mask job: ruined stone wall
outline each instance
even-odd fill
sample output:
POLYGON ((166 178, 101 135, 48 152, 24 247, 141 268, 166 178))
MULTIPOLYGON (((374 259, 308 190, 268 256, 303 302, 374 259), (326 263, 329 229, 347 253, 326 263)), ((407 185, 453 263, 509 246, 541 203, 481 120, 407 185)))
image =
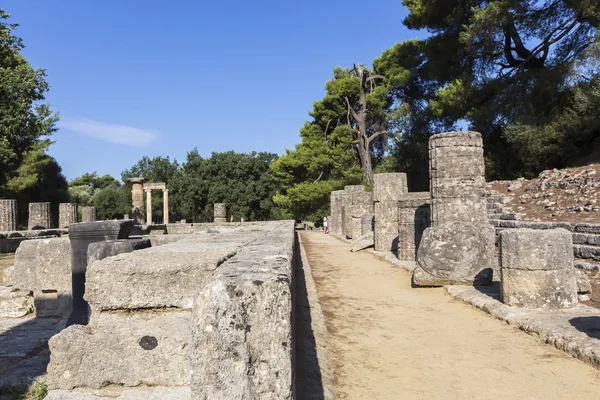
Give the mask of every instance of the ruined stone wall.
POLYGON ((59 206, 59 228, 67 228, 70 224, 78 223, 78 212, 76 203, 60 203, 59 206))
POLYGON ((344 197, 345 193, 342 189, 337 191, 332 191, 330 197, 330 209, 331 217, 329 223, 330 233, 337 236, 342 236, 344 232, 343 231, 343 217, 344 197))
POLYGON ((51 202, 42 202, 40 203, 30 203, 29 207, 28 230, 40 229, 48 229, 52 228, 51 207, 51 202))
POLYGON ((96 207, 82 207, 82 222, 95 222, 97 218, 96 213, 96 207))
POLYGON ((420 243, 424 230, 430 226, 430 197, 428 192, 410 193, 411 197, 398 201, 398 260, 414 261, 416 258, 416 252, 420 243))
POLYGON ((353 224, 353 199, 351 195, 358 193, 364 193, 366 188, 362 185, 348 185, 344 187, 343 206, 342 212, 343 214, 343 231, 342 236, 346 238, 352 238, 353 224))
POLYGON ((374 174, 374 210, 375 218, 374 241, 374 247, 376 251, 396 251, 398 247, 398 201, 407 195, 408 191, 407 182, 407 178, 405 173, 384 173, 384 174, 374 174))
POLYGON ((357 191, 355 192, 346 193, 347 198, 346 199, 344 212, 346 221, 345 226, 347 238, 354 239, 358 238, 361 234, 361 219, 364 214, 374 214, 373 203, 373 192, 357 191))
POLYGON ((224 203, 215 203, 214 206, 214 222, 217 223, 226 223, 227 221, 227 205, 224 203))
POLYGON ((0 231, 16 231, 18 226, 18 217, 17 200, 8 199, 6 200, 0 200, 0 231))

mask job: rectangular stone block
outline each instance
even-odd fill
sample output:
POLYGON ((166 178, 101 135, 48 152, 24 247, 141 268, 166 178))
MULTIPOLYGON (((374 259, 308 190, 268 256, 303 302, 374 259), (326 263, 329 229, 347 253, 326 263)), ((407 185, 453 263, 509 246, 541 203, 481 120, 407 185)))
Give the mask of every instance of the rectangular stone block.
POLYGON ((416 253, 422 237, 424 230, 430 226, 430 210, 429 199, 412 199, 402 200, 398 202, 398 260, 414 261, 416 258, 416 253))
POLYGON ((330 232, 337 236, 343 236, 343 229, 342 231, 343 224, 343 220, 342 211, 344 203, 344 190, 339 190, 337 191, 332 191, 330 197, 330 203, 331 219, 329 220, 330 226, 330 232))
POLYGON ((374 174, 373 199, 375 202, 390 201, 395 201, 400 199, 408 194, 407 179, 407 175, 404 173, 381 173, 379 174, 374 174))
POLYGON ((376 251, 396 251, 398 247, 398 201, 388 201, 384 202, 379 202, 375 203, 375 220, 374 243, 374 247, 376 251))
POLYGON ((533 270, 511 269, 501 268, 502 292, 502 301, 506 304, 512 306, 528 308, 566 308, 574 305, 578 303, 577 290, 577 279, 575 274, 575 270, 558 269, 548 270, 533 270))
POLYGON ((88 265, 95 261, 120 254, 134 252, 132 251, 148 248, 152 246, 151 242, 149 238, 141 238, 139 239, 118 239, 92 243, 88 247, 88 265))
POLYGON ((569 231, 562 229, 541 230, 527 229, 513 229, 500 232, 500 260, 502 269, 537 270, 544 270, 573 269, 573 250, 572 235, 569 231))
POLYGON ((361 218, 361 231, 360 235, 362 236, 366 234, 374 231, 374 218, 375 218, 374 214, 364 214, 361 218))

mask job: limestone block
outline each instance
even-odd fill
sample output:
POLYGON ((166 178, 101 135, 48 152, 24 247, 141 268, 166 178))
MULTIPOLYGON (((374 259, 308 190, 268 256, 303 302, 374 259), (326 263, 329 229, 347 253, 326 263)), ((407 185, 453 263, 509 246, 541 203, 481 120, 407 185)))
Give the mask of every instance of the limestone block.
POLYGON ((17 200, 9 199, 0 199, 0 231, 16 231, 18 226, 18 213, 17 200))
POLYGON ((472 284, 477 285, 488 284, 492 281, 493 268, 495 260, 495 230, 489 223, 475 224, 460 224, 448 223, 429 228, 424 231, 417 254, 417 267, 414 271, 413 278, 414 284, 421 286, 439 286, 457 284, 472 284))
POLYGON ((226 220, 227 214, 227 205, 224 203, 215 203, 214 206, 214 214, 215 222, 217 218, 225 218, 226 220))
POLYGON ((578 286, 577 293, 580 294, 590 294, 592 291, 590 280, 586 272, 577 269, 576 271, 577 283, 577 288, 578 286))
POLYGON ((372 192, 355 191, 346 194, 344 209, 345 221, 345 234, 347 238, 352 238, 360 236, 361 230, 361 222, 360 220, 364 214, 374 214, 373 201, 373 196, 372 192))
POLYGON ((332 191, 330 197, 330 202, 331 218, 329 221, 330 225, 329 228, 331 233, 337 236, 341 236, 343 233, 342 226, 343 228, 343 219, 342 212, 345 192, 342 189, 337 191, 332 191))
POLYGON ((78 222, 78 218, 77 205, 76 203, 59 203, 59 228, 66 228, 70 225, 78 222))
POLYGON ((29 230, 44 229, 48 229, 52 228, 51 207, 51 202, 42 202, 38 203, 29 203, 29 211, 28 228, 29 230))
POLYGON ((139 239, 123 239, 109 240, 100 242, 92 243, 88 246, 88 265, 95 261, 120 254, 125 253, 129 253, 138 250, 144 249, 152 246, 149 238, 141 238, 139 239))
POLYGON ((349 233, 348 237, 351 238, 358 238, 361 234, 362 228, 361 226, 362 222, 362 218, 363 217, 359 218, 352 217, 350 221, 349 233))
POLYGON ((4 279, 5 285, 18 289, 33 291, 36 309, 39 316, 68 316, 71 310, 72 290, 71 259, 71 245, 68 238, 54 238, 48 239, 27 240, 21 243, 15 254, 14 265, 5 271, 4 279))
POLYGON ((82 207, 82 222, 95 222, 97 218, 96 209, 96 207, 82 207))
POLYGON ((513 229, 500 232, 500 255, 501 267, 505 269, 538 270, 573 269, 573 254, 572 233, 564 229, 551 229, 545 230, 523 229, 513 229))
POLYGON ((405 199, 398 202, 398 260, 414 261, 416 257, 416 253, 422 238, 423 233, 430 225, 430 208, 428 194, 423 194, 419 199, 416 195, 412 198, 405 199))
POLYGON ((564 308, 576 305, 578 301, 576 275, 574 270, 559 269, 553 270, 531 270, 509 269, 501 268, 502 290, 502 300, 506 305, 530 308, 564 308))
POLYGON ((157 387, 155 388, 125 389, 116 397, 110 393, 105 396, 92 393, 79 391, 53 390, 48 393, 44 400, 191 400, 191 392, 189 387, 157 387))
POLYGON ((192 313, 191 378, 192 398, 208 400, 252 399, 271 400, 293 398, 293 382, 292 311, 292 266, 294 243, 293 222, 286 222, 239 252, 236 256, 225 262, 219 267, 213 280, 208 284, 195 301, 192 313))
POLYGON ((398 201, 381 201, 375 203, 375 220, 374 241, 375 251, 396 251, 398 247, 398 201))
POLYGON ((359 237, 353 241, 352 246, 352 250, 350 251, 355 252, 360 251, 373 246, 374 244, 374 234, 372 231, 364 234, 359 237))
POLYGON ((374 231, 374 218, 375 218, 374 214, 363 214, 361 217, 361 233, 360 231, 361 236, 374 231))
POLYGON ((365 186, 363 185, 346 185, 344 188, 344 190, 346 194, 349 193, 364 192, 365 190, 365 186))
POLYGON ((51 355, 48 371, 47 384, 52 389, 70 389, 78 387, 84 387, 96 389, 109 385, 118 385, 132 387, 143 385, 152 386, 182 386, 190 383, 188 354, 190 338, 189 311, 149 311, 134 313, 104 313, 94 314, 88 326, 72 325, 50 339, 49 344, 51 355))
POLYGON ((500 232, 500 250, 502 301, 507 305, 531 308, 564 308, 576 304, 578 300, 577 296, 578 288, 576 271, 573 266, 572 241, 572 235, 568 230, 558 228, 545 230, 519 229, 508 230, 500 232))
POLYGON ((382 173, 373 175, 374 183, 373 189, 374 197, 374 202, 393 201, 399 200, 408 194, 407 179, 407 175, 404 173, 382 173))
POLYGON ((34 301, 30 291, 25 291, 16 289, 9 287, 0 286, 0 318, 20 318, 34 311, 34 301))

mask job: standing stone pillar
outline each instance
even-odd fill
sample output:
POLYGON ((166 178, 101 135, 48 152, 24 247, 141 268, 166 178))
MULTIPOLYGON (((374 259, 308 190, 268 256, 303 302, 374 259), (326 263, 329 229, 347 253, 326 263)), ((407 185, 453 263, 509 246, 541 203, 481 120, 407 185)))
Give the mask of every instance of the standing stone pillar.
POLYGON ((146 221, 148 225, 152 224, 152 201, 151 190, 146 190, 146 221))
POLYGON ((336 191, 332 191, 330 197, 330 204, 331 220, 329 221, 330 229, 330 233, 337 236, 343 236, 343 215, 342 211, 344 199, 344 190, 338 190, 336 191))
POLYGON ((28 230, 41 229, 49 229, 52 227, 51 210, 51 202, 41 202, 39 203, 30 203, 29 207, 28 230))
POLYGON ((362 216, 365 214, 373 214, 373 192, 364 192, 358 191, 356 192, 352 192, 347 195, 348 197, 347 207, 345 210, 347 217, 348 225, 346 229, 348 239, 356 239, 361 236, 362 220, 362 216))
POLYGON ((144 195, 143 184, 147 179, 141 177, 137 178, 130 178, 126 180, 132 183, 132 213, 131 215, 137 225, 145 225, 144 204, 144 195))
POLYGON ((421 192, 419 193, 410 193, 408 197, 398 202, 398 260, 413 261, 416 259, 416 253, 424 231, 430 224, 430 196, 429 192, 421 192))
POLYGON ((405 173, 384 173, 384 174, 374 174, 375 227, 374 234, 374 247, 376 251, 396 251, 398 246, 398 201, 408 193, 407 181, 407 177, 405 173))
POLYGON ((429 141, 431 209, 431 219, 432 227, 425 230, 417 254, 417 266, 413 274, 414 285, 429 286, 441 286, 449 284, 468 284, 475 285, 491 283, 495 258, 495 230, 487 220, 486 209, 483 147, 481 135, 476 132, 449 132, 432 136, 429 141))
POLYGON ((96 207, 82 207, 82 222, 95 222, 97 218, 96 209, 96 207))
POLYGON ((164 189, 163 192, 163 224, 169 224, 169 214, 168 195, 168 189, 164 189))
POLYGON ((364 185, 347 185, 344 189, 343 203, 343 208, 342 212, 343 216, 343 231, 342 236, 348 238, 352 238, 352 224, 353 224, 351 211, 352 207, 352 200, 351 195, 355 193, 366 193, 364 185))
POLYGON ((16 231, 18 228, 18 211, 17 200, 11 199, 4 199, 0 201, 0 231, 16 231))
POLYGON ((88 257, 88 248, 89 244, 106 240, 127 239, 133 227, 134 220, 122 221, 111 221, 89 222, 74 224, 69 227, 69 237, 71 244, 72 291, 73 301, 73 310, 67 322, 67 326, 75 324, 86 325, 89 319, 88 304, 84 299, 87 263, 88 257))
POLYGON ((72 224, 77 223, 78 218, 77 203, 59 203, 59 228, 68 228, 72 224))
POLYGON ((225 203, 215 203, 214 206, 214 222, 217 223, 226 223, 227 209, 227 207, 225 203))
POLYGON ((361 236, 362 236, 369 233, 373 233, 374 231, 374 218, 375 218, 374 214, 363 214, 361 217, 361 236))

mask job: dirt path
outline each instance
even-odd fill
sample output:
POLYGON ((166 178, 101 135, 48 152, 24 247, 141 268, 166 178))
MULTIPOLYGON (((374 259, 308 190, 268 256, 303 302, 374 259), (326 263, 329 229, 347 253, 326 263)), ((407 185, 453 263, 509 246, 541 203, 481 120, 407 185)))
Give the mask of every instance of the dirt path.
POLYGON ((320 232, 302 232, 301 239, 309 260, 329 334, 328 352, 334 371, 335 388, 339 399, 399 400, 404 399, 546 399, 600 399, 600 371, 593 368, 461 302, 454 300, 440 289, 415 289, 410 287, 410 274, 368 253, 351 253, 349 245, 320 232))

